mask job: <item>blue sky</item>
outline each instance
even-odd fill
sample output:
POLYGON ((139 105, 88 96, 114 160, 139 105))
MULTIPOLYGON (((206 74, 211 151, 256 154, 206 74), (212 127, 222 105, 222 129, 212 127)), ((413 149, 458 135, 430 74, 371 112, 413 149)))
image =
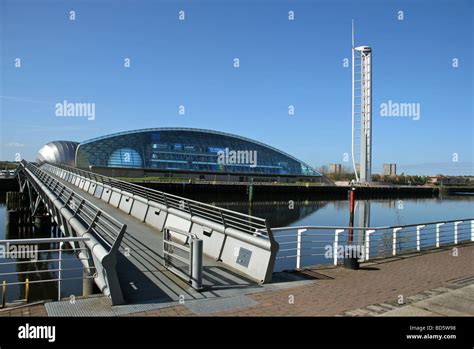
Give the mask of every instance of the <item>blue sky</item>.
POLYGON ((0 0, 1 75, 0 80, 0 159, 13 159, 15 152, 32 161, 40 146, 48 141, 65 139, 80 141, 125 130, 153 127, 193 127, 217 130, 246 136, 281 149, 316 167, 334 162, 343 163, 344 153, 350 153, 351 115, 351 70, 343 66, 343 60, 351 55, 351 18, 356 20, 356 44, 370 45, 373 50, 373 172, 380 172, 384 162, 397 162, 399 172, 414 174, 474 174, 473 39, 473 2, 456 0, 362 1, 142 1, 42 1, 0 0), (96 120, 55 116, 55 104, 65 101, 96 104, 96 120), (420 103, 421 120, 404 117, 380 117, 380 104, 390 100, 400 103, 420 103), (179 10, 185 10, 186 21, 178 21, 179 10), (178 105, 185 105, 186 115, 178 115, 178 105), (131 68, 124 68, 124 58, 131 58, 131 68), (240 58, 240 68, 233 68, 233 58, 240 58), (288 105, 295 105, 295 115, 288 115, 288 105), (76 11, 76 21, 69 20, 70 10, 76 11), (295 11, 295 20, 288 21, 289 10, 295 11), (15 58, 21 58, 21 68, 15 68, 15 58), (404 19, 398 21, 398 11, 403 11, 404 19), (452 64, 455 57, 460 65, 455 69, 452 64))

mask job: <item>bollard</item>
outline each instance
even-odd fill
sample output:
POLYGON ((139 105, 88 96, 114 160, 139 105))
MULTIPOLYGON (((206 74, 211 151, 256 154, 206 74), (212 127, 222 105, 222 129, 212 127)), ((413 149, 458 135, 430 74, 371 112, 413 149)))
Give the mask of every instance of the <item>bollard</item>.
POLYGON ((192 239, 191 246, 191 284, 194 289, 198 290, 202 290, 202 271, 203 267, 202 263, 203 255, 203 240, 199 239, 192 239))

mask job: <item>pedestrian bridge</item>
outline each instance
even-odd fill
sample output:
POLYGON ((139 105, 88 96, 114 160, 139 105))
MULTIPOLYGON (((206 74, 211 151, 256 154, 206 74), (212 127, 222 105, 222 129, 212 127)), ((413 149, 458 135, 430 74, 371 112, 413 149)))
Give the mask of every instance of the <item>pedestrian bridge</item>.
POLYGON ((296 283, 283 283, 261 286, 272 281, 301 281, 297 284, 312 282, 301 275, 286 273, 275 274, 275 270, 301 269, 321 263, 339 265, 348 258, 347 252, 356 249, 358 261, 365 262, 374 259, 393 259, 402 254, 416 253, 474 242, 474 217, 415 224, 377 227, 299 226, 270 228, 266 220, 154 190, 90 172, 61 165, 44 163, 40 166, 23 160, 17 172, 21 192, 28 193, 32 216, 44 215, 56 223, 63 236, 77 253, 86 273, 85 278, 93 279, 103 294, 111 299, 113 305, 223 298, 265 290, 294 287, 296 283))
POLYGON ((265 220, 225 209, 202 203, 78 169, 50 164, 37 165, 23 160, 18 173, 21 191, 28 191, 32 212, 46 212, 58 226, 63 236, 82 238, 70 243, 76 249, 85 269, 90 271, 95 282, 103 294, 111 298, 114 305, 151 301, 164 298, 173 300, 206 298, 226 289, 247 288, 271 281, 278 246, 265 220))

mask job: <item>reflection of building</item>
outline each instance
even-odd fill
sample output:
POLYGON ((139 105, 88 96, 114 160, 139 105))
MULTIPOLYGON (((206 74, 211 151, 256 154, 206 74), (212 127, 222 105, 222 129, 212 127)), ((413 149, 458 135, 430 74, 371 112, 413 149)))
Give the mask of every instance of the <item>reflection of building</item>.
POLYGON ((329 168, 328 173, 333 174, 341 174, 342 172, 342 165, 340 164, 329 164, 329 168))
POLYGON ((396 176, 397 172, 396 165, 396 163, 389 163, 383 165, 383 174, 387 176, 396 176))
POLYGON ((236 181, 270 181, 293 182, 299 181, 310 182, 328 182, 326 178, 310 166, 292 156, 272 147, 250 139, 225 133, 207 130, 182 128, 154 128, 118 133, 93 139, 80 143, 75 154, 75 166, 87 169, 93 168, 95 172, 117 176, 141 176, 145 175, 183 177, 207 180, 236 181))
MULTIPOLYGON (((287 201, 265 201, 261 202, 255 201, 251 208, 250 208, 247 202, 241 201, 229 203, 224 202, 215 202, 216 206, 217 206, 260 217, 266 217, 268 224, 272 227, 281 227, 300 224, 299 222, 323 208, 327 206, 328 201, 295 201, 293 208, 289 208, 287 201)), ((342 200, 342 205, 345 205, 344 209, 347 209, 348 203, 342 200)), ((338 201, 334 201, 330 203, 335 205, 341 203, 338 201)))
POLYGON ((390 209, 395 208, 396 204, 399 205, 400 203, 403 204, 403 201, 401 200, 397 200, 389 199, 387 200, 382 200, 380 203, 382 207, 390 209))

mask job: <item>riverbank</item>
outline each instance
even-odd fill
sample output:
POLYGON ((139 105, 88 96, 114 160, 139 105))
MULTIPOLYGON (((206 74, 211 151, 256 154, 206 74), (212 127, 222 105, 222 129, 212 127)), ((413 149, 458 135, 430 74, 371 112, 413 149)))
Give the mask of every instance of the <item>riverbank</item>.
MULTIPOLYGON (((252 184, 246 183, 235 183, 231 184, 221 183, 172 183, 150 182, 136 182, 136 184, 146 187, 186 197, 201 194, 232 196, 243 198, 251 196, 253 200, 259 200, 259 198, 287 198, 293 196, 309 198, 341 199, 346 200, 350 186, 334 186, 283 184, 278 184, 256 183, 252 184)), ((363 199, 369 198, 433 197, 439 195, 439 189, 431 187, 399 186, 373 186, 371 187, 357 187, 356 192, 357 198, 363 199)))
MULTIPOLYGON (((276 200, 280 199, 285 200, 292 195, 309 199, 328 199, 343 200, 347 199, 347 193, 350 188, 349 186, 328 186, 311 183, 257 183, 195 182, 171 181, 155 181, 151 180, 139 181, 135 178, 131 183, 177 195, 195 197, 202 194, 214 196, 224 195, 233 199, 248 199, 250 189, 252 193, 252 200, 258 200, 270 197, 276 200)), ((447 186, 439 187, 417 186, 369 186, 365 187, 357 187, 356 192, 359 199, 395 198, 418 198, 437 197, 440 193, 450 195, 459 195, 474 194, 474 186, 447 186)), ((0 181, 0 191, 19 191, 17 177, 2 177, 0 181)))

